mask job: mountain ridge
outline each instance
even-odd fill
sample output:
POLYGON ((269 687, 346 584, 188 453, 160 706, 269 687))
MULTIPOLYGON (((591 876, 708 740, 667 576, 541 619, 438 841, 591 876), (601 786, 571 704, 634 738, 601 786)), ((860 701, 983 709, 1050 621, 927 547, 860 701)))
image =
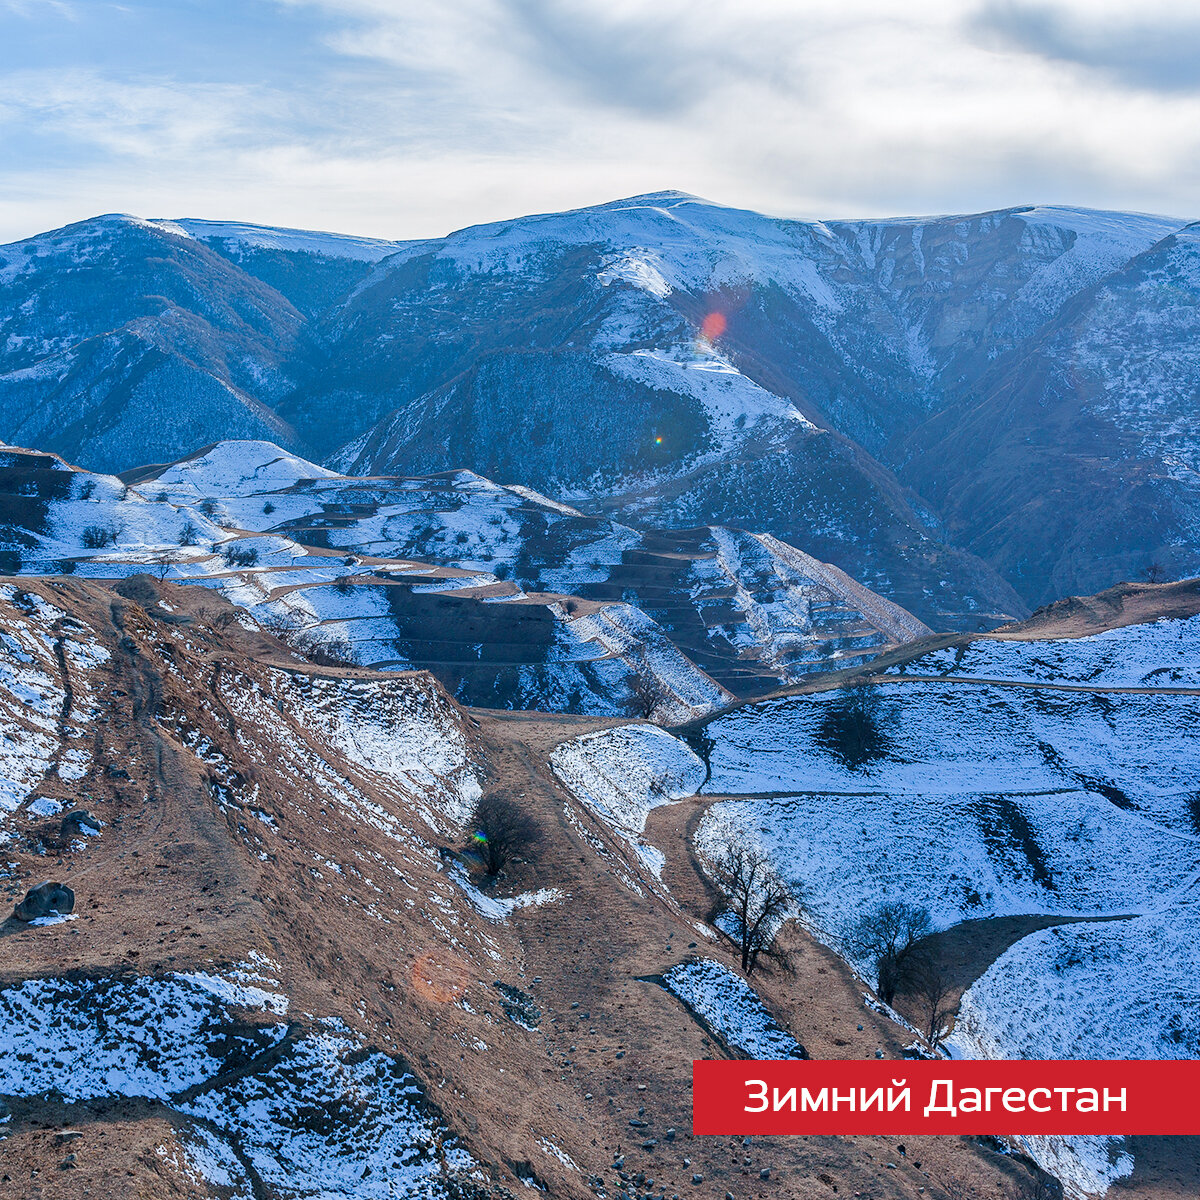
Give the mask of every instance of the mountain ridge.
MULTIPOLYGON (((259 436, 339 466, 397 475, 466 469, 536 487, 569 504, 591 503, 637 524, 652 480, 663 495, 652 518, 660 524, 752 525, 816 553, 938 625, 973 628, 985 613, 1007 620, 1067 590, 1096 590, 1157 560, 1184 575, 1200 564, 1200 499, 1185 483, 1172 488, 1158 538, 1134 539, 1114 561, 1093 553, 1128 516, 1088 486, 1086 464, 1067 460, 1058 474, 1058 564, 1037 520, 1014 520, 990 540, 974 530, 1020 481, 1019 455, 976 466, 969 438, 944 435, 947 422, 968 421, 972 391, 1022 354, 1087 291, 1187 228, 1182 220, 1054 206, 1016 206, 980 214, 856 221, 779 220, 670 191, 465 228, 440 239, 394 242, 190 218, 157 222, 113 214, 0 248, 0 298, 11 310, 0 330, 0 439, 54 450, 105 471, 176 459, 215 439, 259 436), (475 441, 453 432, 454 422, 478 427, 475 441), (175 426, 183 400, 191 422, 175 426)), ((1140 476, 1116 415, 1090 419, 1118 499, 1140 476)), ((1024 432, 1043 438, 1037 403, 1021 408, 1024 432)), ((993 406, 1013 387, 995 382, 993 406)))

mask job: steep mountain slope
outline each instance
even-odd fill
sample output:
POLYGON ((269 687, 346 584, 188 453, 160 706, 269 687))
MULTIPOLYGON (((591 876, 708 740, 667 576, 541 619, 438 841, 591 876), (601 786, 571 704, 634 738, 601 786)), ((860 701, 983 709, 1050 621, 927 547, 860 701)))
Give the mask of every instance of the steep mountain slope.
POLYGON ((170 222, 171 227, 182 231, 235 263, 242 270, 274 288, 307 316, 313 317, 334 303, 363 279, 370 265, 404 247, 403 243, 334 234, 196 219, 183 219, 170 222))
POLYGON ((101 469, 120 469, 134 460, 169 459, 211 438, 213 428, 235 436, 267 436, 286 441, 292 434, 269 407, 292 387, 289 363, 304 319, 285 298, 171 224, 110 215, 0 248, 0 438, 61 453, 101 469))
POLYGON ((1044 209, 900 222, 815 223, 775 221, 671 193, 463 231, 439 242, 417 244, 384 261, 328 321, 325 369, 284 405, 288 418, 326 433, 349 412, 352 423, 392 404, 396 410, 334 460, 352 472, 436 471, 466 464, 492 477, 520 480, 570 502, 662 524, 718 523, 757 527, 812 550, 936 624, 975 628, 982 614, 1016 610, 1013 597, 973 560, 948 544, 934 511, 860 447, 889 462, 889 447, 1057 312, 1065 300, 1180 226, 1163 219, 1044 209))
POLYGON ((905 474, 944 510, 953 536, 995 565, 1034 604, 1072 592, 1090 592, 1119 578, 1138 578, 1154 563, 1168 576, 1194 575, 1200 563, 1200 443, 1194 411, 1200 390, 1200 361, 1196 360, 1197 300, 1200 295, 1200 230, 1191 225, 1164 240, 1074 299, 1027 344, 1000 359, 954 404, 911 435, 905 446, 913 459, 905 474))
MULTIPOLYGON (((545 762, 558 742, 603 723, 564 718, 502 720, 460 710, 427 674, 387 675, 298 665, 262 634, 212 624, 196 588, 28 580, 0 583, 0 723, 7 738, 39 731, 40 762, 2 760, 5 889, 14 897, 50 872, 75 889, 75 912, 37 925, 4 922, 0 1008, 14 1053, 0 1061, 0 1193, 6 1197, 252 1200, 512 1197, 530 1186, 557 1197, 719 1197, 732 1189, 799 1200, 835 1188, 897 1200, 921 1188, 939 1200, 954 1180, 987 1194, 1032 1178, 1020 1161, 958 1139, 913 1139, 904 1160, 882 1139, 694 1139, 687 1128, 690 1059, 743 1054, 765 1040, 822 1055, 902 1055, 906 1031, 861 1005, 852 978, 815 944, 795 978, 765 972, 739 987, 728 952, 609 825, 559 785, 545 762), (498 880, 487 882, 462 847, 471 799, 491 790, 520 796, 539 830, 498 880), (60 814, 82 802, 97 820, 93 836, 59 836, 60 814)), ((647 790, 668 795, 673 778, 645 775, 647 790)))
POLYGON ((1013 618, 1067 586, 1107 584, 1139 559, 1187 560, 1200 526, 1189 481, 1163 457, 1182 435, 1161 390, 1184 396, 1195 374, 1182 336, 1169 373, 1133 381, 1120 402, 1076 410, 1038 389, 1063 373, 1037 362, 1085 357, 1115 381, 1123 349, 1077 326, 1091 292, 1109 297, 1102 324, 1120 331, 1189 287, 1186 263, 1164 263, 1159 294, 1102 282, 1191 237, 1170 219, 1048 208, 881 222, 785 222, 664 193, 460 231, 440 240, 396 243, 225 223, 104 217, 4 248, 0 298, 7 311, 0 361, 0 438, 53 450, 101 470, 174 459, 217 438, 263 437, 354 474, 428 474, 467 468, 632 525, 752 527, 806 549, 939 626, 975 629, 1013 618), (1031 472, 1019 460, 1025 444, 1046 449, 1031 472), (1142 520, 1154 497, 1164 498, 1157 527, 1142 520))

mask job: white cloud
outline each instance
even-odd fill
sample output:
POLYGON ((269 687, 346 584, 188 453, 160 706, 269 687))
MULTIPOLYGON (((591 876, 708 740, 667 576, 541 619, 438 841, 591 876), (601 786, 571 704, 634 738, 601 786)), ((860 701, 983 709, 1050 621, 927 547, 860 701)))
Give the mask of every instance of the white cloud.
MULTIPOLYGON (((672 187, 787 215, 844 216, 980 209, 1041 200, 1192 214, 1200 169, 1200 96, 1181 87, 1151 89, 1101 63, 1048 48, 1008 18, 1039 0, 935 1, 903 9, 888 0, 757 0, 737 6, 706 0, 457 0, 272 0, 277 22, 320 19, 318 66, 273 62, 269 87, 257 81, 183 82, 161 61, 141 72, 42 68, 0 77, 0 114, 6 127, 46 131, 82 149, 72 161, 9 161, 0 227, 9 237, 106 208, 323 226, 393 237, 434 235, 458 225, 672 187)), ((1134 7, 1096 0, 1096 11, 1117 30, 1137 12, 1142 46, 1157 45, 1181 6, 1134 7)), ((1094 5, 1059 1, 1053 18, 1070 31, 1094 5)), ((1087 53, 1111 58, 1118 43, 1110 38, 1087 53)))

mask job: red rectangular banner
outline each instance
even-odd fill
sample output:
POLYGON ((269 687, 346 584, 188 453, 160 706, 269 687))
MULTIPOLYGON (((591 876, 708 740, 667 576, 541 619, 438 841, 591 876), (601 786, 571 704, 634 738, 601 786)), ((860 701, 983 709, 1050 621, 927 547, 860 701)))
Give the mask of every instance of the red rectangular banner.
POLYGON ((959 1060, 948 1061, 808 1060, 695 1061, 693 1065, 693 1133, 700 1135, 797 1134, 1060 1134, 1200 1134, 1200 1061, 1107 1060, 1103 1061, 959 1060))

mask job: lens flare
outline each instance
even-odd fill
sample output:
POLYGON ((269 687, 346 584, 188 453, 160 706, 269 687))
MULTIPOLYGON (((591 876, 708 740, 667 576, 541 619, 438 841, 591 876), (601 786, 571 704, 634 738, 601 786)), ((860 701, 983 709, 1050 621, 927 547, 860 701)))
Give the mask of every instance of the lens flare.
POLYGON ((707 314, 702 321, 700 330, 702 338, 709 342, 716 340, 727 330, 727 320, 723 313, 716 310, 707 314))
POLYGON ((436 951, 421 955, 410 967, 410 976, 414 989, 419 996, 439 1004, 455 1002, 466 993, 470 982, 470 976, 464 964, 448 955, 436 951))

